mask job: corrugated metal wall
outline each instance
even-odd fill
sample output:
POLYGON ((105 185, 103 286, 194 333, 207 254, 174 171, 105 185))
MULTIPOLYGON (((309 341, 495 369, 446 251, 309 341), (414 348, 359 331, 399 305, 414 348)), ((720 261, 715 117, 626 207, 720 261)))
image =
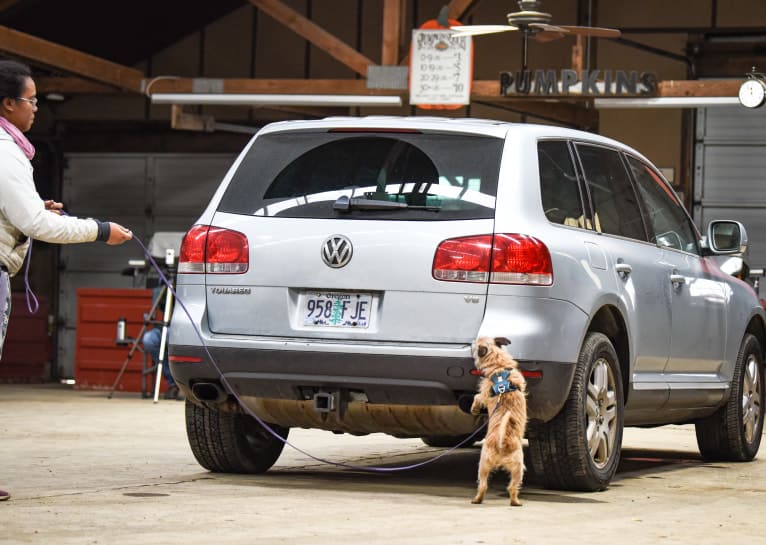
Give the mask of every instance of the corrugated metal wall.
POLYGON ((694 219, 702 230, 706 229, 709 222, 715 219, 731 219, 741 221, 746 227, 750 242, 749 263, 752 268, 766 267, 766 108, 750 109, 739 106, 698 109, 697 116, 694 174, 694 219))
MULTIPOLYGON (((63 180, 62 201, 73 205, 67 208, 69 213, 81 217, 90 217, 122 223, 146 244, 155 231, 187 231, 207 204, 235 157, 227 154, 70 154, 65 156, 66 164, 63 180)), ((82 287, 95 288, 133 288, 133 278, 122 274, 131 259, 143 259, 142 250, 136 242, 129 242, 114 248, 101 243, 64 245, 60 253, 60 281, 58 297, 58 376, 71 378, 74 374, 75 330, 77 319, 77 289, 82 287)))

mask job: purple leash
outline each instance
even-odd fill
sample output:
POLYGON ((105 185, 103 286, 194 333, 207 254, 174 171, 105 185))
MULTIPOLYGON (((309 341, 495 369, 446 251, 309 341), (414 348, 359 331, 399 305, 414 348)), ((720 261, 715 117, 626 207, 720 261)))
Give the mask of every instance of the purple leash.
MULTIPOLYGON (((133 238, 138 244, 154 268, 158 273, 162 281, 168 288, 189 319, 210 361, 220 378, 222 385, 231 393, 245 413, 253 418, 270 434, 281 442, 315 461, 347 469, 371 472, 392 472, 410 470, 427 465, 449 454, 470 441, 475 441, 474 437, 487 426, 486 422, 474 431, 463 440, 454 446, 432 458, 418 463, 403 466, 389 467, 362 466, 332 461, 312 454, 289 442, 264 421, 244 403, 216 363, 203 339, 188 310, 156 262, 140 239, 134 235, 133 238)), ((39 303, 29 284, 28 276, 31 259, 32 241, 30 241, 25 272, 25 284, 27 303, 27 307, 31 314, 35 314, 39 308, 39 303), (31 307, 34 302, 34 309, 31 307)))
MULTIPOLYGON (((24 278, 25 292, 27 307, 30 314, 36 314, 39 308, 39 302, 33 291, 29 282, 29 271, 31 260, 32 248, 33 244, 33 240, 30 236, 30 243, 27 251, 24 278)), ((58 209, 61 215, 68 216, 68 214, 62 209, 58 209)))
POLYGON ((27 308, 30 314, 36 314, 39 308, 39 303, 29 283, 29 271, 31 259, 32 245, 32 241, 30 238, 30 244, 28 249, 24 277, 25 292, 26 298, 27 308))
POLYGON ((414 469, 431 463, 449 454, 456 449, 473 440, 475 436, 487 426, 486 422, 474 431, 461 442, 436 456, 425 461, 404 466, 388 467, 361 466, 328 460, 311 454, 291 443, 274 430, 247 406, 239 397, 216 363, 186 307, 162 271, 139 238, 135 236, 133 238, 139 245, 159 275, 162 281, 169 289, 189 319, 210 361, 220 378, 221 382, 228 392, 232 394, 242 409, 253 418, 269 433, 281 442, 315 461, 347 469, 371 472, 394 472, 414 469))

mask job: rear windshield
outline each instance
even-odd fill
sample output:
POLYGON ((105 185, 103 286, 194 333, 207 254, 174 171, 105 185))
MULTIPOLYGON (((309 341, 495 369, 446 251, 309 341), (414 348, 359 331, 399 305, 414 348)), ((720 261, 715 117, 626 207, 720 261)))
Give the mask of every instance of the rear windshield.
POLYGON ((279 217, 430 220, 493 218, 503 140, 489 137, 443 134, 395 133, 302 132, 271 134, 258 137, 237 170, 220 203, 218 211, 239 214, 279 217))

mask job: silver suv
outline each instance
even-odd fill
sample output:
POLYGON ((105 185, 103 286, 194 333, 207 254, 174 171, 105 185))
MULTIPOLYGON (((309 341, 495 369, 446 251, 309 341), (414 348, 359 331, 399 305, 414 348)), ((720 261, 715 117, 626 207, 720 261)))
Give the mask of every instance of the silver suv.
POLYGON ((170 366, 187 397, 187 433, 192 450, 202 467, 219 472, 264 472, 276 462, 284 444, 235 402, 232 389, 254 414, 284 438, 292 426, 355 434, 381 432, 400 437, 419 437, 432 446, 457 445, 482 425, 485 416, 473 416, 464 411, 477 386, 469 346, 478 335, 505 336, 529 383, 528 464, 548 487, 594 491, 607 487, 619 462, 623 427, 695 422, 700 451, 708 459, 751 460, 759 448, 763 424, 765 315, 751 286, 719 269, 717 255, 742 255, 747 243, 744 227, 735 221, 714 221, 703 238, 660 171, 637 151, 606 137, 562 128, 471 119, 368 117, 273 123, 259 131, 241 153, 196 224, 187 233, 180 252, 178 292, 191 314, 176 309, 170 332, 170 366))

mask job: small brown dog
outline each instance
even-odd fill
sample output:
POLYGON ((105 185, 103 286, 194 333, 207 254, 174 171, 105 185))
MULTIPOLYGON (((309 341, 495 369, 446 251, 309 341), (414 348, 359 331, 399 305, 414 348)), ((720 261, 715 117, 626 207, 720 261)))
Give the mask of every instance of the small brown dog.
POLYGON ((512 507, 522 505, 518 497, 522 482, 524 471, 522 442, 524 437, 527 419, 526 393, 526 382, 518 368, 518 364, 502 347, 511 343, 507 338, 480 337, 473 343, 472 348, 476 368, 482 373, 478 392, 474 398, 471 409, 471 414, 478 415, 483 407, 488 408, 488 426, 481 452, 478 475, 478 490, 471 503, 482 503, 487 490, 489 474, 496 469, 503 468, 511 475, 508 490, 512 507))

